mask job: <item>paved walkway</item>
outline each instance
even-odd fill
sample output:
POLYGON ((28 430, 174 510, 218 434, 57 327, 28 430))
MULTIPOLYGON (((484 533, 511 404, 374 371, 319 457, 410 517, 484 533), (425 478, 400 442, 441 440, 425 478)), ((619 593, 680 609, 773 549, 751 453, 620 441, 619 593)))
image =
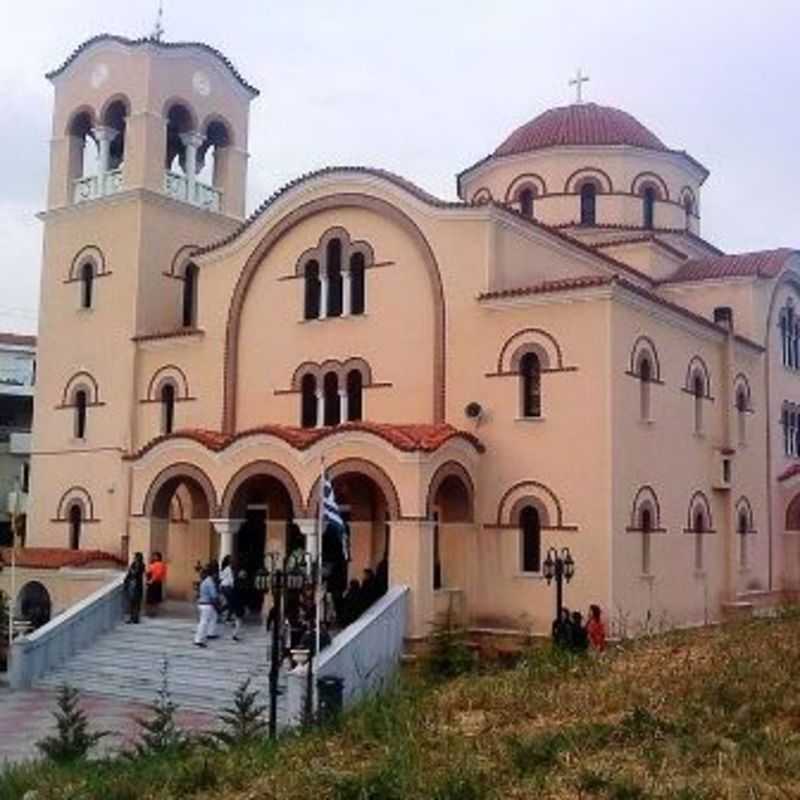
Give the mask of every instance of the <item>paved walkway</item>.
MULTIPOLYGON (((41 689, 14 692, 0 687, 0 763, 24 760, 39 757, 35 742, 52 733, 55 727, 52 713, 55 709, 57 691, 41 689)), ((107 730, 113 733, 102 740, 95 753, 100 754, 109 754, 128 746, 137 738, 139 730, 133 717, 147 715, 147 709, 145 705, 87 693, 81 695, 80 705, 88 715, 91 730, 107 730)), ((183 729, 196 731, 213 729, 216 725, 216 718, 208 713, 193 711, 179 711, 176 718, 183 729)))

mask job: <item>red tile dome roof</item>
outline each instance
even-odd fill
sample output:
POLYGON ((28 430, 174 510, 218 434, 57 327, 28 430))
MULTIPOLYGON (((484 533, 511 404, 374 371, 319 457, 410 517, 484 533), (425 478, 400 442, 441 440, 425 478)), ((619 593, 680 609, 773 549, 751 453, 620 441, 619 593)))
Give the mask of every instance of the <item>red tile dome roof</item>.
POLYGON ((669 150, 658 137, 628 113, 615 108, 591 103, 585 103, 550 109, 515 130, 494 152, 494 156, 507 156, 554 146, 571 145, 627 145, 647 149, 664 151, 669 150))

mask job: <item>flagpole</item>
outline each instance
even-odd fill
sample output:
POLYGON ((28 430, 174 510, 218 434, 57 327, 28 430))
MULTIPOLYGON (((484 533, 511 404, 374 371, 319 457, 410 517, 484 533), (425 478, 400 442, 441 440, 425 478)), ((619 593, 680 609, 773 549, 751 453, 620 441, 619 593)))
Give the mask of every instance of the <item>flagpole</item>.
MULTIPOLYGON (((324 455, 321 456, 320 490, 317 524, 316 579, 316 603, 315 626, 315 645, 311 663, 314 670, 313 678, 316 678, 316 669, 320 650, 321 632, 322 600, 322 543, 324 528, 324 500, 325 478, 325 466, 324 455), (316 657, 317 663, 313 663, 316 657)), ((317 686, 313 685, 312 691, 316 691, 317 686)))

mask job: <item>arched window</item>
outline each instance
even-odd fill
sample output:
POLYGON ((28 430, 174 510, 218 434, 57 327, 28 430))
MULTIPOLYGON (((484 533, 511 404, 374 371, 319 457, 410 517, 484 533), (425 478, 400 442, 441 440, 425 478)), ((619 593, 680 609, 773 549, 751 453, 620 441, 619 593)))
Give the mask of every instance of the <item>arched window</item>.
POLYGON ((595 225, 596 221, 596 195, 597 191, 594 182, 588 181, 581 185, 580 194, 580 221, 582 225, 595 225))
POLYGON ((539 357, 534 353, 525 353, 520 360, 519 365, 521 400, 521 417, 536 418, 541 417, 541 371, 539 357))
POLYGON ((86 435, 88 398, 86 390, 78 389, 74 395, 74 407, 75 411, 74 432, 75 438, 80 439, 84 439, 86 435))
POLYGON ((739 444, 746 444, 746 424, 748 408, 747 394, 744 387, 740 387, 737 392, 736 397, 737 422, 738 434, 738 440, 739 444))
POLYGON ((362 398, 363 380, 361 371, 353 369, 347 375, 347 419, 350 421, 358 421, 362 419, 362 398))
POLYGON ((653 527, 653 523, 652 512, 648 506, 641 509, 639 523, 642 535, 641 571, 643 575, 647 575, 651 574, 651 538, 653 527))
POLYGON ((518 196, 520 208, 520 213, 524 216, 532 219, 534 215, 534 193, 533 189, 526 187, 520 191, 518 196))
POLYGON ((181 171, 185 174, 188 167, 187 158, 186 136, 195 130, 195 123, 190 112, 183 104, 172 105, 167 114, 165 165, 166 170, 173 172, 181 171))
POLYGON ((695 534, 695 541, 694 562, 695 570, 702 571, 704 567, 704 536, 706 529, 705 513, 699 509, 695 511, 693 530, 695 534))
POLYGON ((341 420, 341 416, 340 399, 338 387, 338 377, 336 373, 331 371, 325 374, 323 382, 324 400, 324 425, 329 426, 338 425, 341 420))
POLYGON ((343 288, 342 275, 342 244, 340 239, 334 238, 328 242, 326 256, 327 254, 326 264, 328 289, 327 316, 331 317, 342 316, 342 292, 343 288))
POLYGON ((365 259, 362 253, 357 252, 352 255, 350 261, 350 281, 351 301, 350 308, 351 314, 358 315, 363 314, 365 309, 365 259))
POLYGON ((652 367, 650 359, 646 356, 641 359, 639 367, 640 395, 640 419, 648 422, 651 418, 651 393, 652 367))
POLYGON ((702 433, 703 427, 703 400, 705 392, 705 383, 702 375, 698 372, 693 376, 692 391, 694 398, 694 432, 698 434, 702 433))
POLYGON ((219 188, 224 187, 225 179, 227 149, 232 141, 225 123, 214 119, 205 129, 203 141, 198 150, 197 157, 198 179, 207 184, 219 188))
POLYGON ((740 569, 746 569, 748 566, 748 547, 747 536, 750 529, 750 521, 749 516, 746 510, 742 509, 739 513, 738 518, 737 531, 739 535, 739 565, 740 569))
POLYGON ((198 274, 198 269, 196 265, 190 263, 185 268, 182 303, 182 321, 183 327, 190 328, 196 325, 197 290, 198 274))
POLYGON ((173 432, 174 427, 175 405, 175 386, 170 382, 166 382, 161 388, 160 395, 162 415, 162 433, 169 434, 173 432))
POLYGON ((521 535, 521 572, 540 573, 541 565, 541 529, 539 511, 533 506, 527 505, 520 510, 519 520, 521 535))
POLYGON ((94 268, 92 263, 88 261, 81 266, 81 307, 85 309, 91 308, 93 303, 94 268))
POLYGON ((316 397, 317 384, 316 377, 310 373, 303 376, 301 383, 301 426, 304 428, 314 428, 317 424, 317 395, 316 397))
POLYGON ((683 203, 685 218, 685 227, 687 230, 690 228, 691 218, 693 210, 693 204, 691 196, 687 194, 684 196, 683 203))
MULTIPOLYGON (((94 132, 94 124, 91 116, 88 112, 84 111, 74 116, 68 128, 69 146, 69 155, 68 176, 71 181, 77 181, 97 174, 97 158, 98 154, 97 143, 94 132)), ((96 195, 89 186, 84 187, 76 187, 74 197, 75 202, 91 199, 96 195)), ((68 191, 74 191, 71 184, 68 191)))
POLYGON ((306 320, 317 319, 320 315, 320 306, 321 288, 319 272, 319 263, 315 260, 310 260, 305 267, 305 288, 304 317, 306 320))
POLYGON ((654 226, 654 222, 656 195, 656 191, 651 187, 645 187, 643 194, 643 224, 646 229, 652 229, 654 226))
POLYGON ((82 522, 82 508, 77 502, 70 507, 68 519, 69 529, 69 548, 73 550, 80 550, 80 545, 82 522))
POLYGON ((126 129, 127 108, 123 100, 116 100, 109 105, 103 116, 103 125, 112 131, 110 135, 107 169, 111 171, 120 169, 125 159, 126 129))

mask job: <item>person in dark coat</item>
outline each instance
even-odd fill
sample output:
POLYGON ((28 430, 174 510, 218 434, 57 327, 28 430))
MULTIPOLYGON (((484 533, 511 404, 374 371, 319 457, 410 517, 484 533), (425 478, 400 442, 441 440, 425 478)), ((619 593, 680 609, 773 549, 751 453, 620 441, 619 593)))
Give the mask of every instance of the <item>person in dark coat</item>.
POLYGON ((342 599, 348 584, 348 555, 349 529, 347 525, 343 534, 335 525, 328 524, 323 532, 322 548, 323 574, 325 578, 327 590, 331 595, 337 619, 341 617, 343 612, 342 599))
POLYGON ((370 567, 363 570, 363 576, 361 585, 360 608, 360 613, 364 613, 379 597, 379 588, 374 572, 370 567))
POLYGON ((558 617, 552 622, 552 641, 555 646, 566 649, 570 647, 572 642, 570 612, 566 607, 562 607, 558 617))
POLYGON ((589 640, 588 635, 584 627, 581 612, 575 611, 571 614, 570 627, 570 645, 572 650, 576 652, 587 652, 589 645, 589 640))
POLYGON ((342 599, 342 614, 338 621, 340 626, 343 628, 349 625, 357 619, 360 613, 361 593, 361 587, 358 580, 354 579, 349 582, 348 589, 342 599))
POLYGON ((140 620, 140 615, 144 591, 144 584, 145 566, 143 556, 141 552, 136 552, 125 576, 123 587, 128 601, 129 617, 127 621, 129 623, 138 624, 140 620))

